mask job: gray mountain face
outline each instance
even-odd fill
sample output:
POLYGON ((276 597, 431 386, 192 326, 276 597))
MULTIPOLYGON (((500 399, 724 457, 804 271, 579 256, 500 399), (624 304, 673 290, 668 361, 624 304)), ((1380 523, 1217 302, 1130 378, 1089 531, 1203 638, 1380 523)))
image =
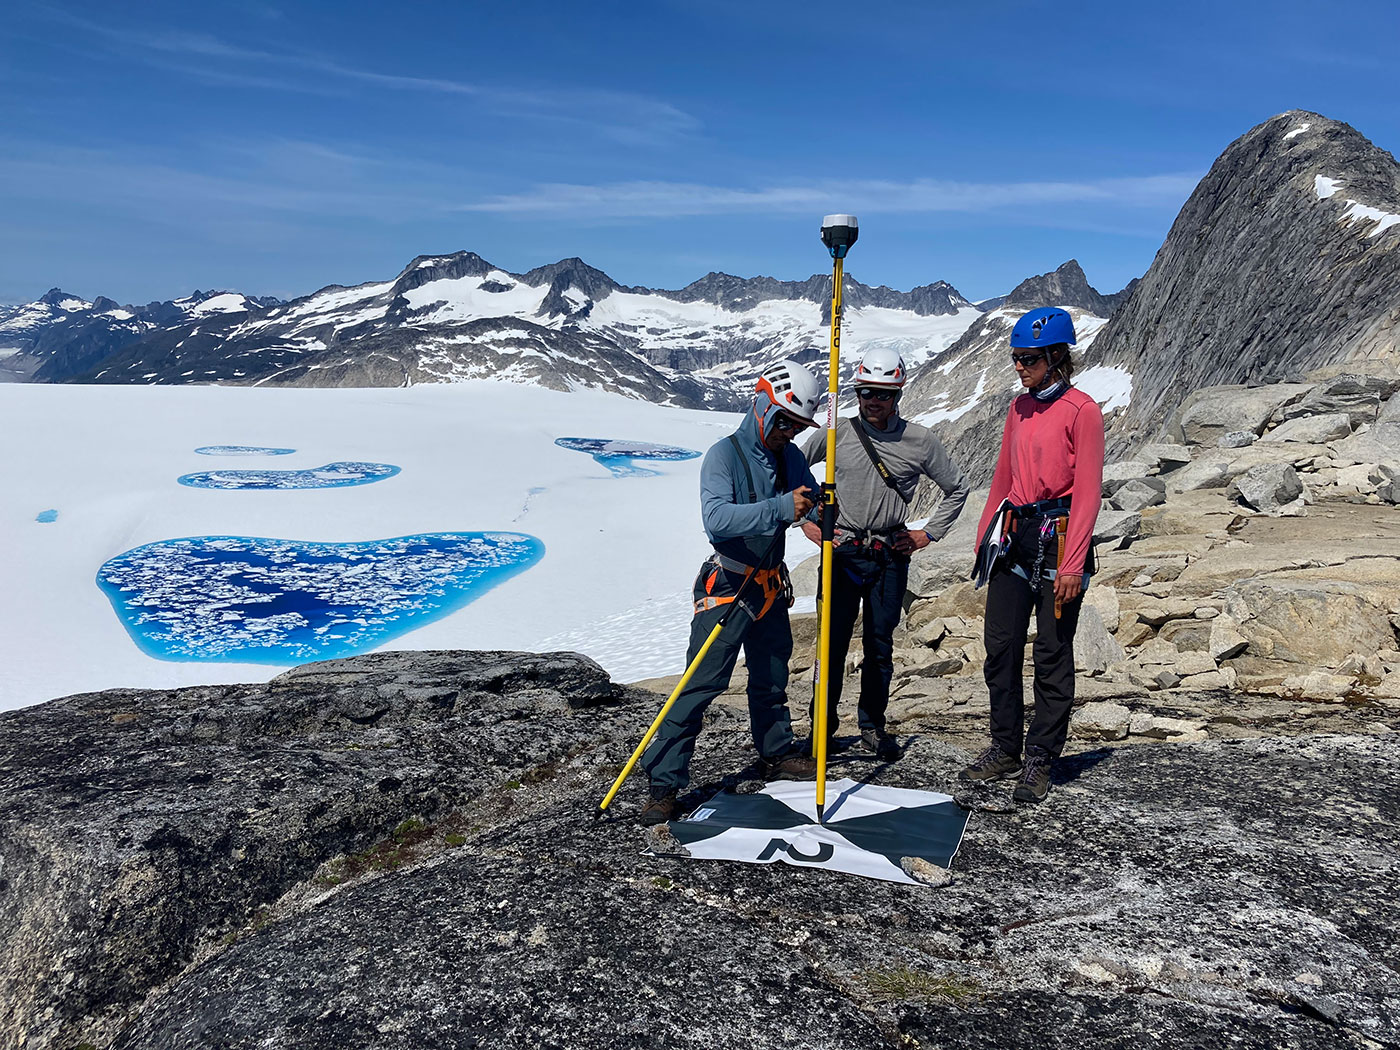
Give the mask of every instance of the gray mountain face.
POLYGON ((1136 286, 1137 278, 1120 292, 1105 296, 1091 286, 1078 261, 1071 259, 1052 272, 1028 278, 1006 295, 982 301, 979 305, 989 312, 1007 304, 1059 305, 1067 308, 1073 307, 1101 317, 1108 317, 1136 286))
POLYGON ((1126 367, 1134 376, 1133 403, 1111 427, 1110 451, 1154 437, 1187 393, 1205 385, 1266 383, 1294 379, 1315 368, 1396 355, 1400 338, 1400 164, 1347 125, 1307 111, 1288 111, 1254 128, 1226 148, 1184 206, 1149 271, 1094 344, 1095 360, 1126 367))
MULTIPOLYGON (((676 292, 624 286, 575 257, 517 275, 500 269, 473 252, 417 257, 392 281, 349 288, 331 286, 290 303, 262 303, 241 297, 222 311, 118 308, 126 317, 115 335, 113 315, 58 292, 56 302, 25 315, 36 334, 18 348, 35 381, 105 383, 217 383, 328 386, 388 386, 501 376, 563 390, 584 386, 685 407, 736 408, 748 400, 754 373, 775 357, 787 356, 815 364, 825 359, 830 290, 827 274, 795 283, 714 273, 676 292), (95 338, 87 338, 83 323, 96 326, 95 338)), ((925 339, 900 331, 887 338, 918 360, 940 350, 972 315, 972 306, 945 281, 902 292, 846 280, 847 313, 877 307, 931 320, 925 339)), ((876 330, 864 337, 867 345, 884 337, 876 330)))

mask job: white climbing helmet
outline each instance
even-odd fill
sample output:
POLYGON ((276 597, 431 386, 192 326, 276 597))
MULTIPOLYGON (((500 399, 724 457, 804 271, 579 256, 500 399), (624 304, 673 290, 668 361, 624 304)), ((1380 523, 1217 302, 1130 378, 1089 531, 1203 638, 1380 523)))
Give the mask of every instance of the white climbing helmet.
POLYGON ((816 412, 823 390, 818 380, 804 365, 790 359, 783 359, 769 366, 761 372, 756 384, 756 389, 760 395, 765 395, 772 404, 809 425, 815 425, 816 412))
POLYGON ((902 388, 907 376, 906 367, 901 355, 895 349, 876 347, 868 350, 862 358, 854 374, 852 385, 858 387, 869 386, 902 388))

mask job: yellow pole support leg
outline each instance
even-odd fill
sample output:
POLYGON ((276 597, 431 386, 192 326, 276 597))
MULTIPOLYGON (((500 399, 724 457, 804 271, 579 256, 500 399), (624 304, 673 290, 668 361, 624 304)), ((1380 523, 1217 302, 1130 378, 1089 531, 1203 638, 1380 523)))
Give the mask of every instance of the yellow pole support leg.
POLYGON ((725 620, 721 619, 711 631, 692 662, 682 676, 599 806, 599 814, 605 811, 632 771, 646 748, 654 737, 678 697, 687 685, 725 625, 725 620))
MULTIPOLYGON (((599 806, 595 817, 602 815, 635 767, 641 756, 660 728, 670 710, 693 676, 732 615, 743 608, 741 601, 757 570, 756 566, 749 569, 740 583, 728 608, 709 634, 666 701, 599 806)), ((777 530, 760 560, 760 565, 770 560, 786 530, 784 525, 777 530)))

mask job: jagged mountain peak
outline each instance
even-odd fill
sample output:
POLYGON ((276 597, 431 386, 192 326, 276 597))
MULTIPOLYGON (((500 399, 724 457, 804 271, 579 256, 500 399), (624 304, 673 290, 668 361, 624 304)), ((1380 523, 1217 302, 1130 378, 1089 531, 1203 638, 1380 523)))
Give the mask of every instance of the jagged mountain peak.
POLYGON ((55 286, 39 298, 38 302, 50 306, 66 308, 65 304, 82 303, 85 307, 88 303, 80 297, 66 292, 55 286))
POLYGON ((602 271, 588 264, 578 257, 569 257, 547 265, 534 268, 519 277, 522 282, 535 287, 546 285, 551 289, 541 312, 548 315, 571 312, 567 307, 563 296, 571 287, 594 301, 600 300, 623 287, 602 271), (565 308, 560 309, 560 304, 565 304, 565 308))
POLYGON ((1112 312, 1104 297, 1090 285, 1078 260, 1070 259, 1053 271, 1028 278, 1015 287, 1005 298, 1001 305, 1030 308, 1049 305, 1078 308, 1098 316, 1106 316, 1112 312))
POLYGON ((1205 385, 1275 381, 1341 362, 1400 356, 1400 315, 1395 310, 1400 274, 1400 164, 1349 125, 1307 110, 1292 110, 1263 121, 1227 146, 1187 200, 1148 272, 1099 337, 1094 349, 1108 363, 1133 368, 1136 383, 1131 406, 1115 423, 1116 447, 1157 434, 1184 391, 1205 385))
POLYGON ((558 318, 580 321, 589 316, 596 302, 624 288, 608 275, 575 256, 529 270, 516 278, 521 284, 536 288, 542 287, 547 290, 534 315, 548 321, 558 318))

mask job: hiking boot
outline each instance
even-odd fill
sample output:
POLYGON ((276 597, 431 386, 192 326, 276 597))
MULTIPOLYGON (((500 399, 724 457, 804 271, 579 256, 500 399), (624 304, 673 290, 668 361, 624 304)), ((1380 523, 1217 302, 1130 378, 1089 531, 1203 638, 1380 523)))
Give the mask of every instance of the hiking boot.
POLYGON ((784 755, 773 758, 762 759, 762 773, 765 780, 803 780, 815 777, 817 766, 815 760, 799 751, 792 751, 784 755))
POLYGON ((902 754, 902 750, 896 738, 881 729, 867 728, 861 731, 861 740, 864 747, 873 753, 881 760, 891 762, 898 760, 902 754))
POLYGON ((640 816, 642 826, 651 826, 665 823, 675 819, 678 809, 677 791, 670 790, 658 795, 654 794, 642 808, 640 816))
POLYGON ((1049 754, 1038 749, 1028 749, 1024 766, 1013 794, 1014 800, 1018 802, 1038 803, 1044 800, 1048 792, 1050 784, 1050 770, 1052 759, 1049 754))
POLYGON ((1022 770, 1022 763, 1020 759, 1005 752, 997 744, 993 744, 985 750, 967 767, 959 773, 959 780, 968 781, 993 781, 1017 776, 1022 770))

